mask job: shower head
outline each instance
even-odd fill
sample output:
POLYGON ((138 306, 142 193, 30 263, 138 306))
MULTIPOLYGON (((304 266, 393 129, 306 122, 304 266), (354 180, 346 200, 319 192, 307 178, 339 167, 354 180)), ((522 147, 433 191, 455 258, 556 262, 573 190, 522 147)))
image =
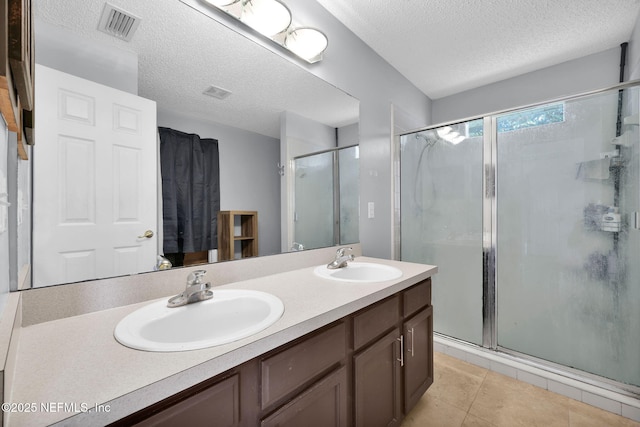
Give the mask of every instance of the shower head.
POLYGON ((428 147, 430 147, 434 145, 437 141, 437 138, 433 139, 429 138, 429 136, 433 136, 434 135, 430 135, 428 136, 424 134, 420 133, 416 133, 415 136, 416 139, 420 139, 424 140, 427 144, 428 147))

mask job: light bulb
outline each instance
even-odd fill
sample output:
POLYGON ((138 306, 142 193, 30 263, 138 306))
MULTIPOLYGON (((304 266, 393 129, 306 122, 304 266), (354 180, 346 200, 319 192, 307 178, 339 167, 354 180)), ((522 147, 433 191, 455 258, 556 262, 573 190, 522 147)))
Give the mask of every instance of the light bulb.
POLYGON ((291 14, 287 7, 282 3, 276 0, 247 0, 244 4, 240 20, 258 32, 268 37, 271 37, 287 29, 291 23, 291 14))
POLYGON ((328 45, 328 38, 321 32, 312 28, 297 28, 289 33, 285 39, 284 43, 285 47, 298 56, 310 62, 314 62, 318 60, 320 55, 325 51, 328 45))

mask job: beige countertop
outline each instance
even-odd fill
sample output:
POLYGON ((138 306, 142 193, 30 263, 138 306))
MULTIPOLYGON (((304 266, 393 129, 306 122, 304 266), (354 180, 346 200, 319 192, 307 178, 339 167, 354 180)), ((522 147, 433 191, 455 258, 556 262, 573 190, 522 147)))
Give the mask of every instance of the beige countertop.
POLYGON ((41 426, 55 424, 70 426, 103 425, 112 422, 203 381, 406 288, 437 273, 437 268, 433 266, 363 257, 357 257, 359 262, 375 262, 394 266, 403 270, 403 276, 397 280, 375 283, 340 282, 316 277, 311 267, 228 284, 220 287, 259 290, 271 293, 283 300, 285 311, 281 318, 270 327, 250 337, 227 344, 199 350, 165 353, 134 350, 119 344, 113 337, 114 328, 123 317, 151 301, 46 322, 20 328, 14 375, 9 403, 16 412, 5 413, 5 424, 11 426, 41 426))

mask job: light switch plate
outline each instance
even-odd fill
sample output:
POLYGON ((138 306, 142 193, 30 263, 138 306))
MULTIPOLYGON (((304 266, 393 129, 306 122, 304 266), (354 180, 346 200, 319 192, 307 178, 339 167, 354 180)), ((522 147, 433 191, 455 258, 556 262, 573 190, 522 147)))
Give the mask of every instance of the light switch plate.
POLYGON ((374 202, 368 202, 368 218, 371 219, 375 217, 375 207, 374 202))

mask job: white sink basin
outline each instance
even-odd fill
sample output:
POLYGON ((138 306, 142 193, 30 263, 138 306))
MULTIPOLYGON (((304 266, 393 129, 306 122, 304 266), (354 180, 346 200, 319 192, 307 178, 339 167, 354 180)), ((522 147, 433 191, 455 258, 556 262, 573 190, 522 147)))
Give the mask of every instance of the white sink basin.
POLYGON ((319 266, 314 269, 314 273, 318 276, 332 280, 348 282, 357 282, 366 283, 379 282, 397 279, 402 276, 402 271, 394 267, 382 264, 363 262, 349 262, 347 267, 336 269, 328 269, 326 265, 319 266))
POLYGON ((115 328, 114 335, 117 341, 124 345, 135 349, 161 352, 194 350, 224 344, 250 336, 268 327, 278 320, 284 311, 284 306, 281 300, 273 295, 264 292, 249 290, 221 289, 217 291, 214 287, 212 299, 173 308, 166 307, 168 298, 150 304, 131 313, 121 320, 115 328))

